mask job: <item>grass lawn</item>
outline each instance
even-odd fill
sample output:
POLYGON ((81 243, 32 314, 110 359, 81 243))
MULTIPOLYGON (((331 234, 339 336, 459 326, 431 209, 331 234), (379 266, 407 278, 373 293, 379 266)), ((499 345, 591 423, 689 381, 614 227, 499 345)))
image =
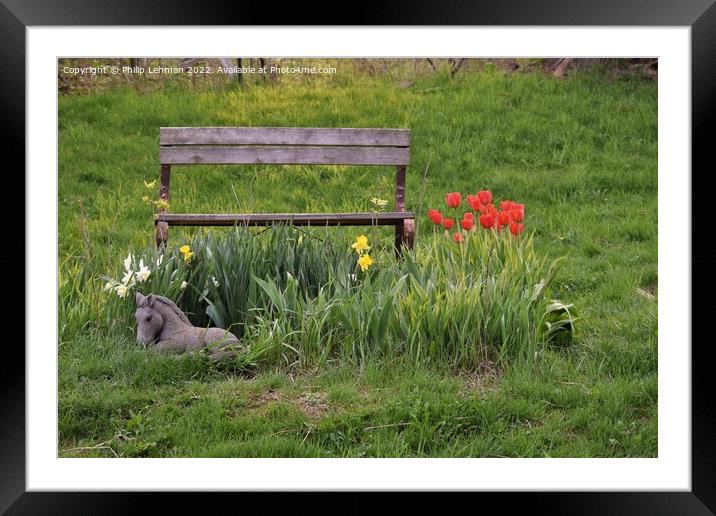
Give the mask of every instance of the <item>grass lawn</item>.
MULTIPOLYGON (((422 75, 407 89, 400 88, 397 77, 366 75, 341 64, 336 75, 287 79, 274 83, 214 87, 196 91, 169 81, 161 91, 140 93, 130 86, 110 91, 59 96, 59 187, 58 210, 60 293, 59 390, 59 454, 63 457, 277 456, 656 457, 657 453, 657 83, 636 77, 610 78, 605 73, 576 73, 561 81, 538 73, 506 74, 498 70, 422 75), (579 318, 574 341, 567 349, 548 347, 535 363, 457 371, 437 364, 417 365, 405 360, 371 360, 358 365, 334 360, 315 368, 277 364, 239 373, 196 356, 157 356, 135 345, 133 327, 111 333, 101 322, 103 292, 98 275, 113 271, 127 254, 154 244, 152 209, 142 202, 146 181, 158 179, 159 126, 247 126, 404 127, 413 130, 406 193, 407 209, 417 212, 417 252, 433 236, 426 209, 443 207, 444 192, 489 189, 498 197, 525 203, 527 229, 533 231, 536 251, 550 258, 565 257, 549 294, 575 306, 579 318)), ((370 211, 370 196, 393 199, 395 170, 388 167, 193 166, 172 168, 171 212, 255 212, 370 211)), ((223 230, 170 228, 169 245, 180 246, 195 232, 223 230)), ((360 229, 323 229, 350 245, 360 229)), ((382 229, 376 238, 391 239, 390 229, 382 229)))

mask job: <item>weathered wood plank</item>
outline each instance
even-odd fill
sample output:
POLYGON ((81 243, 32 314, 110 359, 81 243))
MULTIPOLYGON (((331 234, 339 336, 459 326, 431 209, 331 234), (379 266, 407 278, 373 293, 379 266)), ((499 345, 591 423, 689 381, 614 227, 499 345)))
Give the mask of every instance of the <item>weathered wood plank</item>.
POLYGON ((166 146, 160 148, 160 163, 165 164, 332 164, 375 165, 407 165, 409 161, 409 147, 362 147, 314 146, 255 146, 251 147, 199 146, 166 146))
POLYGON ((230 226, 237 225, 264 226, 276 223, 288 223, 298 226, 330 226, 347 225, 354 226, 393 225, 402 227, 405 220, 413 220, 416 215, 412 212, 385 212, 381 213, 287 213, 263 214, 155 214, 155 223, 166 223, 172 226, 230 226))
POLYGON ((314 145, 385 146, 408 147, 410 143, 410 129, 340 128, 306 128, 284 127, 160 127, 160 145, 314 145))

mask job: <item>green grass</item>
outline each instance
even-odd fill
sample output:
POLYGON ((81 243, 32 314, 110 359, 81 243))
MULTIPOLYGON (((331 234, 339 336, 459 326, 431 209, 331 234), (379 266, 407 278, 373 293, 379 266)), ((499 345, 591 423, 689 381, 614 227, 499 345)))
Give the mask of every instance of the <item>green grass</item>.
MULTIPOLYGON (((142 95, 130 88, 59 98, 59 242, 60 272, 59 423, 61 456, 529 456, 645 457, 657 455, 657 302, 637 290, 657 296, 657 84, 633 78, 611 80, 599 74, 576 74, 562 81, 536 74, 506 75, 499 71, 419 76, 412 87, 404 90, 386 76, 366 76, 343 66, 335 76, 196 91, 169 82, 162 91, 142 95), (580 317, 574 342, 567 348, 547 348, 535 363, 503 367, 459 368, 435 362, 417 366, 410 360, 387 357, 356 364, 341 360, 290 366, 279 362, 245 370, 210 363, 203 357, 153 356, 135 345, 131 327, 109 329, 106 307, 90 290, 102 288, 97 276, 114 272, 127 254, 153 245, 152 209, 140 201, 146 193, 143 181, 158 178, 158 127, 202 125, 408 127, 413 131, 407 185, 407 208, 418 212, 418 253, 428 243, 432 230, 424 214, 428 207, 441 207, 445 191, 473 192, 487 187, 497 196, 526 203, 526 227, 534 232, 535 251, 551 260, 565 255, 549 294, 574 304, 580 317)), ((196 167, 172 169, 172 212, 364 211, 373 195, 391 199, 394 172, 388 167, 196 167)), ((169 243, 178 247, 196 234, 225 231, 171 228, 169 243)), ((326 235, 350 245, 357 232, 353 229, 325 229, 326 235)), ((371 239, 388 241, 391 232, 381 229, 371 239)))

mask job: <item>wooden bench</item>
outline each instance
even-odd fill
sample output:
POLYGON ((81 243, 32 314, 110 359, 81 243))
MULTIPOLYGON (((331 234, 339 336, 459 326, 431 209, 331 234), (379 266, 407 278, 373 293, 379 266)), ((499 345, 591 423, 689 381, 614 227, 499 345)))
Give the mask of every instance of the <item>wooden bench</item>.
POLYGON ((395 227, 395 253, 399 257, 404 246, 413 249, 415 213, 405 211, 405 184, 406 170, 409 160, 410 129, 396 129, 225 127, 161 127, 160 132, 160 199, 169 202, 170 170, 172 165, 221 164, 302 164, 327 165, 379 165, 396 167, 396 184, 395 211, 373 213, 285 213, 263 214, 174 214, 163 208, 155 215, 156 241, 158 247, 166 246, 169 226, 230 226, 234 225, 263 226, 279 222, 305 226, 356 226, 389 225, 395 227))

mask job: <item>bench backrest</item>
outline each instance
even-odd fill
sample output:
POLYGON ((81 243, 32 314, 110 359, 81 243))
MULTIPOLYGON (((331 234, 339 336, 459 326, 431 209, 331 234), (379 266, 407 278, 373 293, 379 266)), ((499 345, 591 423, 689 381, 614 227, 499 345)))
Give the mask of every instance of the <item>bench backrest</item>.
POLYGON ((403 169, 409 162, 410 130, 405 129, 251 127, 161 127, 160 132, 160 164, 166 165, 211 164, 321 164, 344 165, 393 165, 403 169))
MULTIPOLYGON (((396 253, 399 257, 404 243, 412 249, 414 232, 414 214, 405 211, 405 192, 406 170, 409 161, 410 129, 250 127, 161 127, 160 132, 160 199, 169 202, 170 168, 174 165, 215 164, 360 165, 387 165, 396 167, 395 213, 382 213, 383 222, 395 225, 396 253)), ((347 214, 304 214, 311 220, 316 217, 316 224, 364 224, 368 219, 364 217, 354 220, 347 214)), ((223 223, 219 219, 223 217, 232 222, 249 218, 256 224, 257 215, 175 215, 192 219, 194 226, 199 222, 223 223)), ((157 247, 166 245, 168 232, 167 209, 162 207, 155 218, 157 247)), ((262 214, 266 220, 284 220, 285 214, 262 214)), ((376 214, 371 214, 370 224, 377 222, 376 214)), ((295 214, 291 214, 291 220, 295 221, 295 214)))

